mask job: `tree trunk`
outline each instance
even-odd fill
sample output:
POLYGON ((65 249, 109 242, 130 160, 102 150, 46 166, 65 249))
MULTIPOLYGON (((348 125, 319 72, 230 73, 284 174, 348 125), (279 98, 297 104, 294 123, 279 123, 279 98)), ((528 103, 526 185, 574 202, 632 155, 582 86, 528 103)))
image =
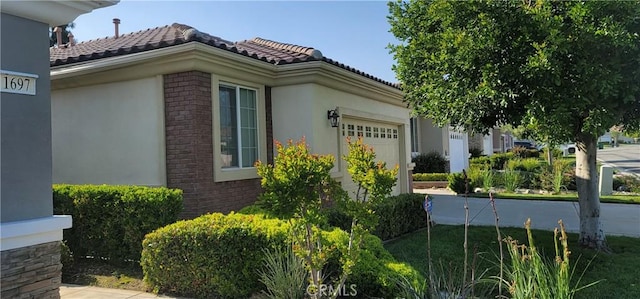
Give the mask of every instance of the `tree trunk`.
POLYGON ((579 198, 580 214, 580 237, 579 242, 581 246, 608 251, 606 240, 600 221, 600 206, 598 184, 598 172, 596 164, 597 142, 597 137, 586 134, 581 134, 576 144, 577 148, 576 155, 576 180, 579 198))

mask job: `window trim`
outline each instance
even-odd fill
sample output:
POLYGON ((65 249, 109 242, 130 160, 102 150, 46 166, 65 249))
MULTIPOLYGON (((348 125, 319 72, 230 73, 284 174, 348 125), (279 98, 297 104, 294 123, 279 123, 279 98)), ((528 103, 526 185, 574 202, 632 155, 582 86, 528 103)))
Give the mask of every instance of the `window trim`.
MULTIPOLYGON (((256 110, 258 154, 258 160, 263 161, 267 161, 266 129, 265 90, 264 85, 260 85, 250 82, 217 76, 212 74, 211 78, 212 116, 212 132, 214 181, 219 182, 259 178, 255 167, 242 167, 222 168, 221 144, 220 135, 221 137, 220 114, 220 98, 219 89, 221 85, 224 86, 248 89, 256 91, 256 110)), ((241 149, 239 153, 241 156, 241 149)))

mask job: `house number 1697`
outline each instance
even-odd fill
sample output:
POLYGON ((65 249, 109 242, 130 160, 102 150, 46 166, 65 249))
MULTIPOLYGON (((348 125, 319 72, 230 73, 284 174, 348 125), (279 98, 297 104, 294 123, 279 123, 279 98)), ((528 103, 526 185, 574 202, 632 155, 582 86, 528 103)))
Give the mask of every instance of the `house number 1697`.
POLYGON ((1 92, 7 93, 11 93, 31 95, 36 95, 36 83, 37 75, 7 71, 2 70, 1 73, 0 86, 1 92))

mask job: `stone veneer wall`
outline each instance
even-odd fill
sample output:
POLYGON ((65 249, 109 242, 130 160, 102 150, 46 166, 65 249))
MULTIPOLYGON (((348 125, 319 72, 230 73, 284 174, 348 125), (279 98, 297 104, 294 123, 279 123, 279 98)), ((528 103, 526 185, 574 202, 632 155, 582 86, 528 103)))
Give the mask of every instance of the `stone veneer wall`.
POLYGON ((62 265, 60 259, 60 241, 41 244, 8 250, 1 252, 2 266, 0 275, 2 280, 0 282, 1 288, 0 298, 60 298, 59 289, 61 282, 61 273, 62 265))
MULTIPOLYGON (((184 205, 183 218, 193 218, 209 212, 229 212, 254 203, 261 191, 260 179, 253 179, 224 182, 214 182, 214 168, 212 121, 218 121, 212 116, 211 81, 211 74, 198 71, 184 72, 164 75, 164 88, 167 186, 171 188, 178 188, 184 190, 184 205)), ((267 138, 271 142, 272 135, 271 122, 271 104, 270 88, 266 88, 267 138)), ((272 148, 272 142, 267 143, 269 161, 273 155, 272 148)))

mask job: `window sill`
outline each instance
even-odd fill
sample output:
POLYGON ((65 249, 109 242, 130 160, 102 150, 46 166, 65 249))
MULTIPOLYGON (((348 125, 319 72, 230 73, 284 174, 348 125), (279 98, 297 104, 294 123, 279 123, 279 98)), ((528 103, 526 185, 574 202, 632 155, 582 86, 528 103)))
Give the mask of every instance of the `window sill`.
POLYGON ((241 180, 251 179, 255 179, 259 178, 256 167, 252 167, 248 168, 216 168, 214 176, 214 182, 223 182, 241 180))

